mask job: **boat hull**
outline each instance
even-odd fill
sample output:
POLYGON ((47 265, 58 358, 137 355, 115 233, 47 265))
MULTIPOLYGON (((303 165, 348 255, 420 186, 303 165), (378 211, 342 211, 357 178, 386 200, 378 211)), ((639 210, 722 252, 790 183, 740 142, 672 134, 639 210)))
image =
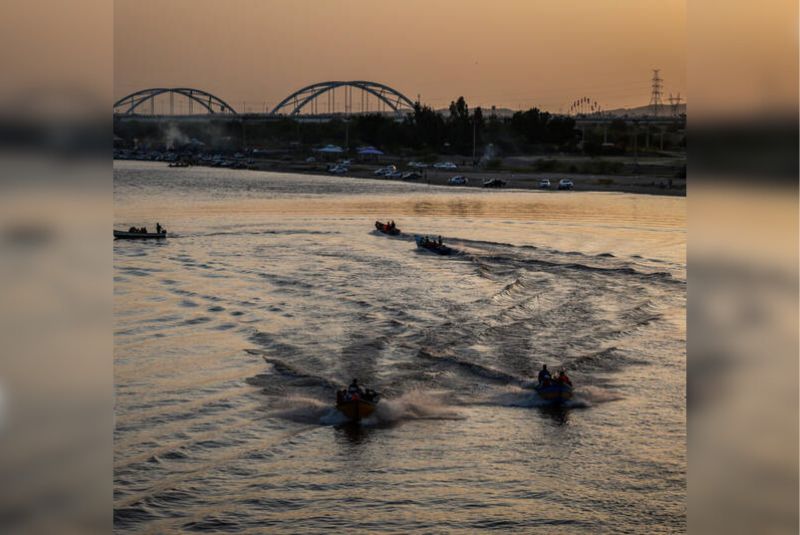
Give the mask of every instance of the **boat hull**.
POLYGON ((562 403, 570 400, 573 396, 573 387, 566 384, 549 384, 551 385, 535 387, 540 398, 551 403, 562 403))
POLYGON ((397 228, 388 229, 384 224, 380 222, 375 223, 376 230, 384 234, 395 236, 400 234, 402 232, 397 228))
POLYGON ((436 254, 443 255, 450 255, 455 251, 449 247, 445 245, 439 245, 434 242, 430 242, 426 245, 423 239, 418 236, 415 239, 418 248, 432 252, 436 254))
POLYGON ((376 405, 373 403, 363 400, 357 400, 355 401, 347 401, 336 404, 336 408, 351 421, 359 421, 367 418, 375 411, 376 405))
POLYGON ((123 231, 118 231, 114 230, 113 233, 115 239, 163 239, 167 237, 166 232, 158 233, 135 233, 123 231))

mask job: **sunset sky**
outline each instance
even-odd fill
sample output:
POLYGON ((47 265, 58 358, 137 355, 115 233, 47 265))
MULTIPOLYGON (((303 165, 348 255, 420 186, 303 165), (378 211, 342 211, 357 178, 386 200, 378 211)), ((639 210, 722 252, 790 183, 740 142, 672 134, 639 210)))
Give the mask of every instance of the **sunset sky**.
POLYGON ((553 111, 566 110, 572 101, 583 96, 594 98, 604 109, 648 104, 652 69, 661 68, 665 97, 679 92, 686 98, 686 17, 685 0, 436 0, 404 0, 395 2, 366 0, 115 0, 114 29, 115 98, 140 89, 161 86, 189 86, 213 92, 237 108, 258 111, 274 105, 293 90, 317 81, 359 79, 383 82, 438 109, 462 94, 471 106, 526 108, 534 106, 553 111))

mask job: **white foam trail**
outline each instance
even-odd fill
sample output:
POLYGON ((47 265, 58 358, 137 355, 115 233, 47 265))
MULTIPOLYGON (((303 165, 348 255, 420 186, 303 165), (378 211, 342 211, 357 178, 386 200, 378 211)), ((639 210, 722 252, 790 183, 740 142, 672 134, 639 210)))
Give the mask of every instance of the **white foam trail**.
POLYGON ((406 393, 397 398, 385 399, 379 403, 374 414, 366 422, 385 423, 395 422, 403 420, 426 419, 460 419, 464 417, 456 411, 443 400, 445 394, 415 390, 406 393))
MULTIPOLYGON (((463 419, 462 415, 445 402, 444 397, 450 395, 445 393, 437 393, 414 390, 396 398, 384 398, 379 402, 373 415, 362 421, 362 425, 379 425, 408 420, 431 419, 463 419)), ((347 422, 347 418, 330 403, 313 398, 298 396, 289 396, 278 401, 270 416, 298 422, 325 425, 339 425, 347 422)))
POLYGON ((315 424, 321 422, 331 411, 339 413, 331 405, 314 398, 298 396, 288 396, 277 401, 275 409, 269 414, 274 417, 302 423, 315 424))

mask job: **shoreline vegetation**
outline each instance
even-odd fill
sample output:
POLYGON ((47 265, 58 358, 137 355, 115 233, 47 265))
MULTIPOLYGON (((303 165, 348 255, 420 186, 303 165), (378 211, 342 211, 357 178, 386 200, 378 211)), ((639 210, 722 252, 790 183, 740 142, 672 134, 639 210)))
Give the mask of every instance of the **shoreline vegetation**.
POLYGON ((685 115, 666 117, 607 117, 600 115, 567 116, 551 114, 534 108, 505 115, 468 106, 461 96, 446 110, 434 110, 419 103, 406 115, 374 113, 348 116, 308 117, 211 115, 177 116, 114 115, 114 158, 169 162, 172 167, 198 165, 290 173, 323 174, 444 185, 455 176, 465 177, 468 182, 454 187, 481 187, 486 179, 504 180, 506 188, 541 189, 539 180, 550 179, 550 189, 557 190, 559 180, 570 179, 577 191, 611 191, 668 195, 686 195, 686 154, 685 115), (376 169, 393 165, 393 172, 387 176, 375 176, 376 169))

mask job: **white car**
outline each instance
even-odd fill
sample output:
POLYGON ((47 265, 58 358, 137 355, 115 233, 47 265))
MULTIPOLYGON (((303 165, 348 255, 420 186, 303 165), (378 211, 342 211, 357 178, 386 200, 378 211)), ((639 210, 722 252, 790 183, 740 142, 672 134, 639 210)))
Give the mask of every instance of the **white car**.
POLYGON ((468 180, 466 177, 462 176, 458 175, 460 176, 455 176, 449 179, 448 182, 449 185, 464 185, 468 184, 468 180))
POLYGON ((538 187, 541 189, 549 189, 551 188, 551 184, 549 179, 541 179, 539 182, 538 187))
POLYGON ((423 169, 428 167, 428 165, 424 163, 420 162, 413 161, 408 163, 408 167, 423 169))
POLYGON ((455 163, 451 162, 441 162, 434 164, 433 168, 452 170, 457 169, 457 165, 455 163))
POLYGON ((571 190, 575 187, 572 181, 568 179, 562 179, 559 181, 558 188, 560 190, 571 190))

